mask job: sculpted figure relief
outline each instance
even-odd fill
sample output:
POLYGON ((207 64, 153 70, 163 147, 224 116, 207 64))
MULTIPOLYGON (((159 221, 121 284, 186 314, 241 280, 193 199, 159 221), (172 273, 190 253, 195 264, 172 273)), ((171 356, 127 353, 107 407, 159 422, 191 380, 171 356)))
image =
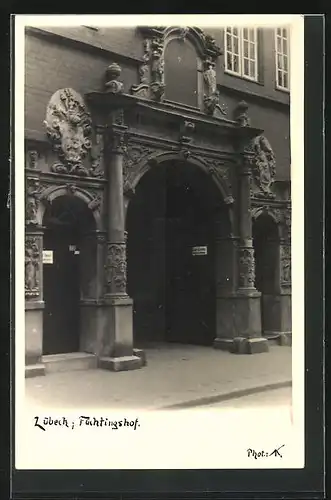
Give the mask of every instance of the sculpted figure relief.
POLYGON ((259 136, 254 139, 253 144, 254 157, 253 160, 253 174, 257 185, 261 192, 265 195, 269 197, 273 197, 274 196, 271 190, 271 186, 274 180, 275 175, 276 171, 276 164, 275 155, 272 149, 268 140, 263 136, 259 136))
POLYGON ((25 244, 25 295, 29 297, 38 296, 39 292, 39 282, 38 278, 39 264, 39 250, 36 238, 34 237, 27 237, 25 244))

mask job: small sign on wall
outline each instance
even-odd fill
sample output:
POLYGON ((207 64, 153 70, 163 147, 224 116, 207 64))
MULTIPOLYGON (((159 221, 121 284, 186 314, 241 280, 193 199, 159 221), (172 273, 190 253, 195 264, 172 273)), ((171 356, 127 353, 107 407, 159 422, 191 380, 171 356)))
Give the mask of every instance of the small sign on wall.
POLYGON ((43 250, 42 259, 43 257, 43 264, 53 264, 53 251, 51 250, 43 250))
POLYGON ((192 255, 194 256, 203 255, 207 255, 207 246, 195 246, 193 247, 192 248, 192 255))

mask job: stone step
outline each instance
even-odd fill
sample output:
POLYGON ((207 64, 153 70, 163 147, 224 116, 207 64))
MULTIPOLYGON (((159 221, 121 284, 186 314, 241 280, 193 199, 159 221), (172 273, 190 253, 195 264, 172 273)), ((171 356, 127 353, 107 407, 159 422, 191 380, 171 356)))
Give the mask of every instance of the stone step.
POLYGON ((45 373, 51 373, 72 371, 92 369, 97 369, 97 357, 93 354, 86 353, 82 352, 76 352, 74 353, 67 353, 52 355, 44 355, 42 358, 42 362, 45 367, 45 373))

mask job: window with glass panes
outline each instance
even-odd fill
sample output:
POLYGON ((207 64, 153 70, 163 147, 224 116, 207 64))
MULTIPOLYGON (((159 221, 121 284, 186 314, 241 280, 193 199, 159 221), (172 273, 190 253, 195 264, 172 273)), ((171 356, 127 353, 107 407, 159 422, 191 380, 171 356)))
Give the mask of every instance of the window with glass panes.
POLYGON ((288 30, 285 28, 277 28, 275 33, 276 49, 276 77, 277 87, 281 89, 289 90, 289 43, 288 30))
POLYGON ((257 38, 257 28, 252 28, 228 27, 225 30, 225 45, 226 49, 225 64, 225 70, 230 73, 256 81, 258 78, 258 63, 257 59, 258 55, 257 38))

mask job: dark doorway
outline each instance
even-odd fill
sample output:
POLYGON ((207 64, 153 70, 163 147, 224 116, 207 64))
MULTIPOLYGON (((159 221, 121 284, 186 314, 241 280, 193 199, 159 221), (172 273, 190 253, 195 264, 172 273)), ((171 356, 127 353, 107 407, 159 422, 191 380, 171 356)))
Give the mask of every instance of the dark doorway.
POLYGON ((213 183, 201 169, 188 164, 174 163, 160 165, 147 173, 138 184, 135 195, 128 206, 127 221, 128 294, 134 299, 134 337, 136 345, 149 341, 163 341, 207 345, 211 345, 215 335, 215 303, 214 212, 215 208, 212 202, 215 196, 213 183))
POLYGON ((261 292, 261 312, 262 332, 266 335, 273 331, 274 316, 278 314, 276 308, 275 298, 279 292, 279 244, 278 229, 274 220, 267 214, 261 214, 253 223, 253 240, 255 255, 255 286, 257 290, 261 292))
POLYGON ((45 305, 43 327, 43 354, 57 354, 79 351, 80 319, 80 300, 81 278, 80 260, 84 233, 90 228, 94 221, 89 210, 83 201, 73 196, 63 196, 54 200, 52 204, 47 208, 44 218, 44 250, 48 251, 48 262, 43 263, 43 285, 45 305))

